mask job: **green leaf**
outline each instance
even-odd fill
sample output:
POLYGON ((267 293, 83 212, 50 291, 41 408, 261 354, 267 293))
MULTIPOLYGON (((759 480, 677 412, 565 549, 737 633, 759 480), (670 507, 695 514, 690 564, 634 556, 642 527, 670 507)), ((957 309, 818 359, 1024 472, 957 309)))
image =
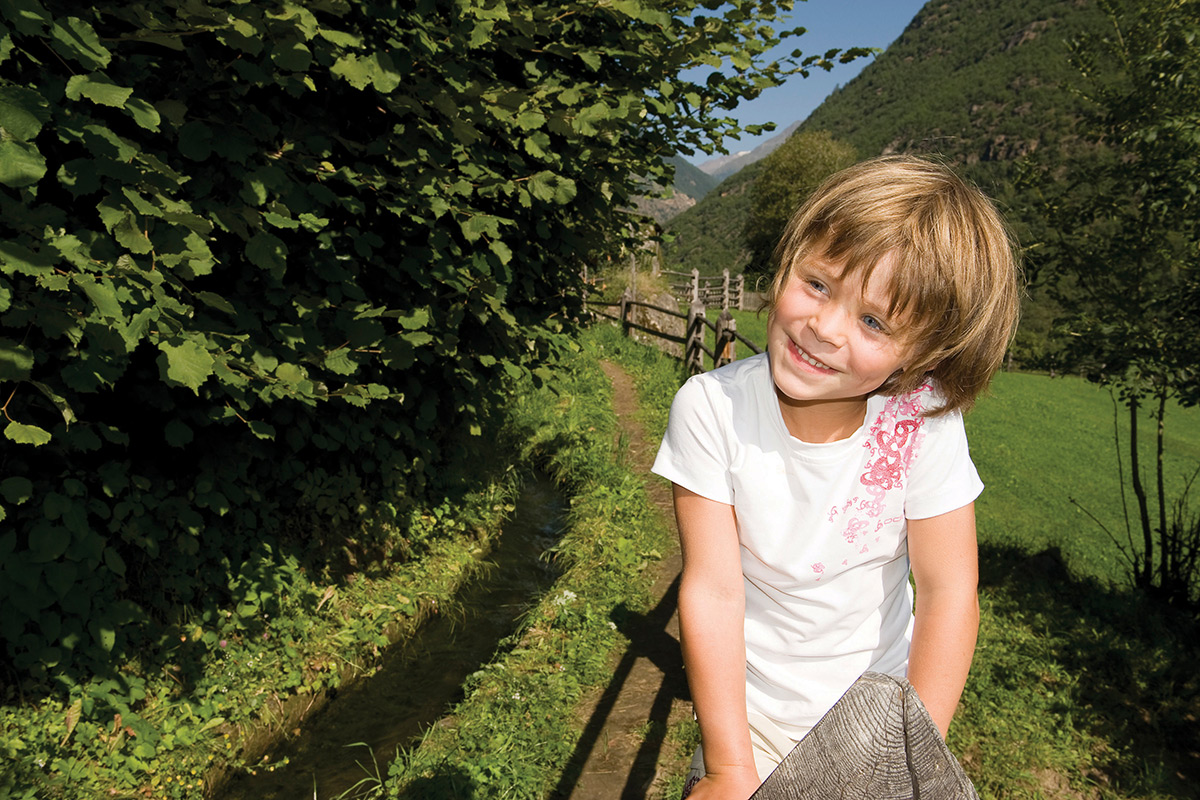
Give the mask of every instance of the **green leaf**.
POLYGON ((272 49, 271 58, 278 67, 285 70, 297 72, 307 70, 312 61, 312 52, 301 42, 292 41, 278 44, 272 49))
POLYGON ((546 158, 552 148, 551 142, 549 137, 546 133, 538 131, 534 133, 523 141, 523 145, 526 152, 537 158, 546 158))
POLYGON ((266 270, 276 279, 281 279, 285 272, 288 250, 284 242, 274 235, 260 231, 253 236, 245 246, 245 256, 255 265, 266 270))
POLYGON ((17 476, 7 478, 0 482, 0 493, 9 504, 20 505, 32 498, 33 486, 32 481, 24 477, 17 476))
POLYGON ((88 625, 89 631, 96 642, 105 652, 110 652, 114 646, 116 634, 114 629, 94 621, 88 625))
POLYGON ((159 358, 160 373, 167 383, 185 386, 192 389, 198 395, 198 388, 214 372, 212 355, 204 348, 192 340, 185 340, 179 346, 164 342, 158 346, 162 353, 159 358))
POLYGON ((416 310, 412 314, 405 316, 397 316, 398 323, 404 328, 410 330, 420 329, 428 326, 430 317, 428 308, 421 308, 416 310))
POLYGON ((304 380, 306 376, 303 370, 296 365, 289 363, 282 363, 276 368, 275 373, 278 378, 283 381, 290 384, 295 385, 304 380))
POLYGON ((272 426, 262 421, 251 421, 247 424, 251 431, 257 438, 265 440, 274 440, 276 432, 272 426))
POLYGON ((0 184, 16 188, 20 188, 34 185, 45 175, 47 168, 45 159, 37 149, 29 143, 14 140, 0 141, 0 184))
POLYGON ((236 310, 232 304, 224 298, 212 292, 204 291, 196 292, 196 297, 202 302, 211 307, 231 315, 236 315, 236 310))
POLYGON ((565 205, 575 198, 577 190, 575 182, 569 179, 548 171, 543 171, 536 174, 531 178, 529 187, 532 194, 540 200, 565 205))
POLYGON ((485 214, 476 214, 469 217, 461 223, 461 228, 468 241, 472 242, 478 240, 482 235, 497 236, 501 218, 485 214))
POLYGON ((7 273, 15 273, 33 276, 39 276, 51 272, 54 261, 15 242, 0 238, 0 271, 7 273))
POLYGON ((5 436, 11 441, 18 444, 31 444, 36 447, 48 443, 52 438, 50 433, 39 427, 11 421, 5 429, 5 436))
POLYGON ((68 80, 65 91, 66 96, 72 100, 77 100, 81 97, 85 97, 95 103, 118 108, 123 108, 133 93, 133 89, 117 85, 105 76, 98 73, 93 73, 89 75, 75 75, 68 80))
POLYGON ((111 59, 111 52, 102 45, 96 32, 89 23, 75 16, 55 21, 51 26, 50 33, 52 45, 56 51, 66 57, 74 60, 88 70, 102 69, 108 65, 111 59))
POLYGON ((369 66, 365 61, 356 55, 351 54, 338 59, 330 70, 333 74, 340 77, 356 89, 362 90, 370 84, 371 78, 369 66))
POLYGON ((358 365, 349 357, 349 348, 340 348, 327 354, 324 360, 325 367, 340 375, 347 376, 352 374, 358 369, 358 365))
POLYGON ((43 568, 47 584, 53 589, 58 599, 64 599, 76 585, 79 573, 75 563, 67 560, 60 560, 45 564, 43 568))
POLYGON ((402 77, 395 69, 389 56, 385 53, 374 53, 368 56, 360 57, 353 54, 340 57, 330 69, 331 72, 345 80, 356 89, 363 89, 372 84, 379 92, 387 94, 395 90, 400 84, 402 77))
POLYGON ((89 276, 75 275, 75 283, 80 286, 102 316, 112 319, 123 319, 123 313, 115 291, 107 279, 102 283, 89 276))
POLYGON ((118 575, 123 577, 126 572, 126 566, 124 561, 118 552, 112 547, 105 547, 103 554, 103 559, 106 566, 113 572, 118 575))
POLYGON ((131 98, 124 106, 138 125, 143 128, 154 131, 158 130, 161 120, 159 112, 151 105, 142 98, 131 98))
POLYGON ((34 362, 34 355, 32 350, 26 346, 5 338, 0 338, 0 381, 22 381, 28 378, 34 362))
POLYGON ((13 138, 25 142, 35 137, 50 117, 49 104, 41 94, 28 88, 11 85, 0 88, 0 126, 13 138))
POLYGON ((59 411, 63 418, 65 424, 69 425, 75 422, 77 418, 73 410, 64 398, 59 395, 46 384, 39 381, 31 381, 31 384, 37 388, 59 411))
POLYGON ((173 419, 166 424, 164 431, 165 438, 168 444, 174 447, 181 447, 185 446, 193 441, 194 435, 192 430, 188 425, 177 419, 173 419))
POLYGON ((117 242, 135 254, 145 254, 153 250, 153 245, 146 233, 138 223, 137 218, 132 211, 127 211, 121 220, 113 226, 112 232, 117 242))
POLYGON ((300 223, 299 221, 279 214, 274 212, 267 211, 263 213, 263 219, 274 227, 285 229, 295 229, 299 227, 300 223))
POLYGON ((512 258, 512 252, 508 245, 499 239, 495 239, 489 242, 489 247, 497 256, 502 264, 508 264, 512 258))
POLYGON ((71 541, 71 534, 65 527, 57 525, 46 525, 38 528, 35 532, 31 533, 30 550, 30 560, 36 563, 43 563, 55 560, 65 552, 71 541))
POLYGON ((541 113, 535 110, 528 110, 518 115, 516 119, 516 124, 523 130, 532 130, 540 127, 546 122, 546 117, 541 113))

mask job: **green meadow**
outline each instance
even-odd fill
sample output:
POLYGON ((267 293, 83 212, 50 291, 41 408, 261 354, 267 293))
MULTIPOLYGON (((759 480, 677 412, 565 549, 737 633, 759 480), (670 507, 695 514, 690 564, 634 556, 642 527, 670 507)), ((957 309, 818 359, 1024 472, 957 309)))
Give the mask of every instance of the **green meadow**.
MULTIPOLYGON (((1089 514, 1125 543, 1126 537, 1116 437, 1121 441, 1120 455, 1128 469, 1128 413, 1122 405, 1115 408, 1109 391, 1074 377, 1051 378, 1036 374, 1001 373, 967 420, 974 460, 988 488, 979 500, 980 543, 1035 551, 1058 546, 1072 572, 1106 581, 1124 581, 1127 568, 1111 538, 1089 514)), ((1164 471, 1167 501, 1179 494, 1200 461, 1200 409, 1173 407, 1165 414, 1164 471)), ((1155 419, 1143 413, 1138 429, 1144 483, 1154 492, 1155 419)), ((1127 480, 1124 491, 1132 523, 1136 525, 1136 501, 1127 480)))

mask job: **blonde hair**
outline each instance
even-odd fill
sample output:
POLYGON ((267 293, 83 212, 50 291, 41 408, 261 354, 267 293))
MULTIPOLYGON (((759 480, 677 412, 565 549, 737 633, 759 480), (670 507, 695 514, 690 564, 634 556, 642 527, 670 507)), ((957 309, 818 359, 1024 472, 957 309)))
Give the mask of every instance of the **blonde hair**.
POLYGON ((932 377, 944 398, 944 405, 926 412, 931 416, 970 408, 1000 365, 1017 325, 1019 310, 1019 270, 1012 233, 991 201, 981 191, 941 164, 911 156, 888 156, 862 162, 829 177, 790 219, 774 252, 775 273, 766 302, 772 313, 794 265, 809 255, 844 265, 845 276, 862 270, 863 286, 883 258, 895 254, 887 291, 892 300, 888 313, 905 318, 900 339, 909 350, 906 369, 889 378, 876 392, 890 395, 910 393, 932 377))

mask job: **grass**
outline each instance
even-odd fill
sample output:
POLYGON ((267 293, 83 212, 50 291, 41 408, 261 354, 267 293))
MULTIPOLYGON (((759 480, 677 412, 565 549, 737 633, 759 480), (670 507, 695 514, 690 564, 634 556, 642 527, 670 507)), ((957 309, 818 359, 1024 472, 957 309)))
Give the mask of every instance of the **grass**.
MULTIPOLYGON (((1113 432, 1114 410, 1108 391, 1075 378, 1051 378, 1034 374, 1002 373, 966 421, 974 460, 988 489, 979 500, 980 534, 982 543, 1015 547, 1032 552, 1058 546, 1072 572, 1118 583, 1125 579, 1125 565, 1109 537, 1082 509, 1099 518, 1111 531, 1125 535, 1113 432)), ((1168 499, 1175 495, 1200 461, 1200 409, 1170 408, 1166 418, 1165 473, 1168 499)), ((1140 426, 1143 465, 1154 464, 1153 420, 1146 414, 1140 426)), ((1123 457, 1128 467, 1124 444, 1128 435, 1127 414, 1122 406, 1118 418, 1123 457)), ((1148 470, 1143 477, 1152 486, 1152 473, 1148 470)))
MULTIPOLYGON (((1192 666, 1199 655, 1195 616, 1161 606, 1128 588, 1127 566, 1109 537, 1079 506, 1101 520, 1114 532, 1124 531, 1114 440, 1112 399, 1106 391, 1078 379, 1002 373, 967 421, 973 457, 987 488, 977 503, 981 559, 983 619, 975 663, 951 739, 984 797, 1009 798, 1062 797, 1161 798, 1190 796, 1200 775, 1200 740, 1196 718, 1200 713, 1200 684, 1192 666)), ((1168 411, 1165 465, 1169 499, 1200 460, 1200 409, 1175 409, 1168 411)), ((1144 463, 1152 463, 1153 441, 1143 438, 1144 463)), ((1124 410, 1117 417, 1123 442, 1128 433, 1124 410)), ((1154 430, 1147 417, 1143 431, 1154 430)))

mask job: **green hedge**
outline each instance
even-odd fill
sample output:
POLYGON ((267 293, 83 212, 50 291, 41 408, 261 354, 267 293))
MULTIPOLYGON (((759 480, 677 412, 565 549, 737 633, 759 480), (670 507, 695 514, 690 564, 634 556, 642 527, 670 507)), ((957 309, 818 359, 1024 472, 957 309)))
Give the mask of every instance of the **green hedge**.
POLYGON ((310 562, 338 580, 338 565, 308 560, 314 549, 341 554, 346 570, 371 558, 403 558, 420 550, 400 529, 415 496, 465 477, 487 438, 488 418, 513 379, 545 372, 575 313, 579 269, 630 235, 629 196, 642 177, 663 178, 663 157, 739 131, 723 110, 821 59, 764 63, 762 53, 780 40, 769 25, 791 2, 721 5, 710 0, 615 0, 611 2, 146 0, 137 3, 10 0, 0 5, 0 495, 0 683, 32 700, 52 686, 86 718, 120 718, 144 744, 155 736, 137 713, 146 675, 167 668, 166 643, 186 625, 234 624, 257 631, 310 562), (679 76, 682 69, 729 59, 737 70, 694 82, 679 76))

